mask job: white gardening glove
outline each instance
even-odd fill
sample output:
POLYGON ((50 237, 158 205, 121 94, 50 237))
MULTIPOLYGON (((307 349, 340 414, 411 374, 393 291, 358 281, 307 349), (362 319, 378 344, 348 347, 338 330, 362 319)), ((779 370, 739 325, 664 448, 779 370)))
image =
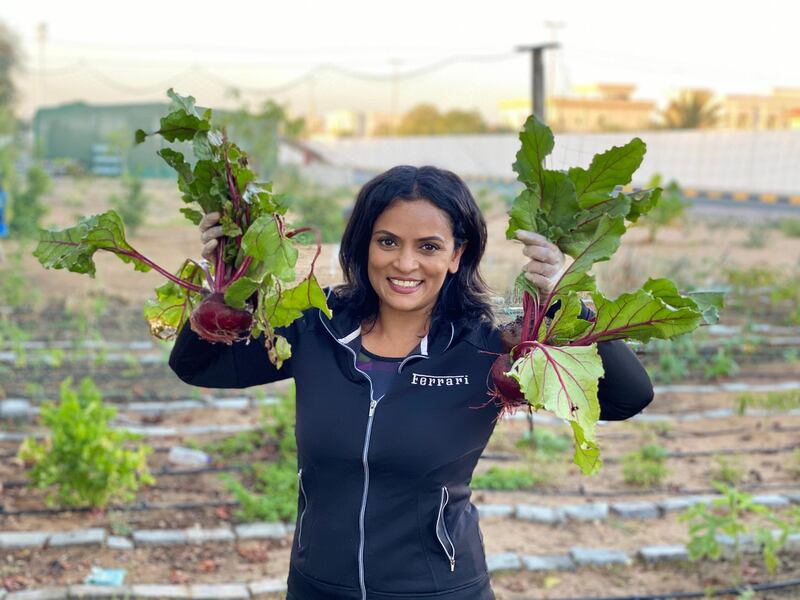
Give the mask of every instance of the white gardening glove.
POLYGON ((204 215, 199 225, 203 247, 201 254, 206 260, 214 262, 214 254, 218 244, 218 240, 223 234, 221 225, 217 225, 220 219, 220 214, 217 212, 211 212, 204 215))
POLYGON ((566 258, 562 251, 554 244, 540 234, 524 230, 517 230, 515 234, 516 238, 523 243, 523 254, 531 259, 524 268, 525 277, 535 285, 543 295, 548 295, 554 288, 566 269, 566 258))

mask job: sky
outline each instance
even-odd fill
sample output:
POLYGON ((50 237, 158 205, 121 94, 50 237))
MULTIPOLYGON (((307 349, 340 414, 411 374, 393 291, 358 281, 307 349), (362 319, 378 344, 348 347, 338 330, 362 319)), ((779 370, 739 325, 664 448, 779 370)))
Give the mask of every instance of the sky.
POLYGON ((497 117, 498 101, 530 96, 530 54, 515 51, 516 46, 557 40, 562 47, 545 59, 551 91, 563 93, 576 86, 602 82, 634 83, 637 97, 664 102, 681 87, 704 87, 721 94, 768 93, 775 87, 800 87, 800 36, 796 31, 800 6, 789 0, 763 0, 759 2, 704 0, 658 2, 639 0, 478 1, 420 0, 248 1, 222 3, 140 0, 125 2, 7 0, 0 7, 0 20, 18 33, 24 57, 24 71, 17 78, 21 94, 16 112, 27 118, 39 107, 80 100, 92 103, 130 103, 163 99, 167 87, 196 96, 202 106, 256 105, 269 97, 288 106, 297 115, 340 109, 399 113, 424 100, 445 108, 476 108, 492 121, 497 117), (46 24, 45 42, 40 43, 36 29, 41 22, 46 24), (239 90, 238 100, 231 93, 231 87, 239 90))

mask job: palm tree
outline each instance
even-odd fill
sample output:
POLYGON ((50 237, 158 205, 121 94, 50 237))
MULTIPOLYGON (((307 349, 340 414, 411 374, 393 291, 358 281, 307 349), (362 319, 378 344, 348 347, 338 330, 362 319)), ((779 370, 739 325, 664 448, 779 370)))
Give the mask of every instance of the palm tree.
POLYGON ((688 129, 713 127, 719 119, 720 105, 714 101, 712 92, 708 90, 697 89, 697 90, 682 90, 678 97, 673 99, 662 113, 663 127, 670 129, 688 129))

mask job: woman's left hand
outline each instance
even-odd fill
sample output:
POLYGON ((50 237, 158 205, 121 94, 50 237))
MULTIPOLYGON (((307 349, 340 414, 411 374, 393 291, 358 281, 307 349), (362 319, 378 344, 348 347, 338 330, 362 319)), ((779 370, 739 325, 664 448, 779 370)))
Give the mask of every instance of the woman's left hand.
POLYGON ((524 230, 517 230, 515 234, 516 238, 524 243, 523 254, 531 260, 524 266, 525 277, 534 284, 542 294, 546 295, 552 292, 555 285, 559 280, 564 271, 566 259, 562 251, 554 244, 540 234, 524 230))

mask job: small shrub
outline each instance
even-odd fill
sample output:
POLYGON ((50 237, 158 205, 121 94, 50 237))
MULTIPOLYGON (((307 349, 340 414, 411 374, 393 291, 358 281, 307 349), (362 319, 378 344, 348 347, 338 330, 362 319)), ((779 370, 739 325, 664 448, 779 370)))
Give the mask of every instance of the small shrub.
POLYGON ((646 488, 653 487, 660 485, 668 474, 668 470, 665 463, 668 452, 665 447, 655 444, 648 444, 643 446, 638 450, 627 454, 622 458, 623 480, 629 485, 646 488))
POLYGON ((117 211, 123 221, 128 232, 132 234, 141 226, 144 224, 150 199, 149 195, 145 194, 143 190, 143 179, 126 173, 121 178, 123 190, 122 194, 114 194, 109 199, 109 203, 112 208, 117 211))
MULTIPOLYGON (((648 243, 654 243, 659 229, 674 223, 682 217, 688 204, 683 198, 681 189, 677 182, 673 180, 663 187, 661 196, 654 208, 640 220, 648 229, 648 243)), ((662 182, 661 176, 656 174, 645 187, 652 188, 661 186, 662 182)))
POLYGON ((737 583, 741 581, 741 568, 742 556, 741 539, 749 534, 761 548, 763 561, 768 573, 774 576, 780 563, 778 553, 785 543, 789 535, 800 529, 800 523, 796 517, 785 520, 780 518, 766 506, 754 502, 751 495, 739 491, 734 487, 717 483, 715 486, 724 497, 713 500, 710 505, 699 503, 688 509, 678 517, 681 522, 689 522, 689 532, 690 538, 687 548, 690 559, 694 561, 707 557, 715 560, 721 557, 722 551, 719 534, 730 536, 734 540, 733 553, 736 565, 737 583), (748 514, 755 514, 761 517, 762 522, 766 521, 768 527, 760 523, 748 524, 743 518, 748 514))
POLYGON ((730 351, 725 347, 720 346, 717 350, 713 358, 704 365, 704 378, 707 380, 712 380, 724 377, 728 377, 737 374, 740 369, 738 364, 733 357, 730 351))
POLYGON ((740 483, 744 479, 745 472, 742 466, 739 458, 730 458, 720 455, 714 455, 712 458, 715 464, 710 471, 710 478, 713 483, 719 483, 733 485, 740 483))
POLYGON ((22 238, 30 238, 36 236, 42 220, 49 210, 42 202, 42 198, 50 187, 50 178, 40 165, 35 164, 28 169, 25 188, 12 190, 11 197, 11 206, 9 222, 9 231, 14 236, 22 238))
POLYGON ((28 474, 33 486, 41 488, 57 487, 48 497, 47 503, 52 506, 57 501, 64 506, 87 506, 101 508, 113 501, 131 501, 140 486, 155 483, 146 465, 146 457, 151 451, 150 447, 141 444, 135 451, 124 448, 127 442, 140 439, 141 436, 110 428, 110 422, 116 414, 116 409, 104 405, 99 391, 88 377, 82 380, 77 391, 72 388, 72 379, 68 378, 61 384, 59 404, 46 403, 41 406, 41 420, 50 432, 41 444, 32 438, 25 438, 17 456, 32 467, 28 474))
POLYGON ((652 374, 655 382, 668 384, 685 379, 690 373, 690 366, 701 361, 701 357, 695 340, 692 335, 683 335, 670 340, 653 340, 647 345, 647 349, 655 353, 658 360, 657 365, 652 374))
POLYGON ((515 444, 516 448, 533 450, 537 455, 545 460, 552 460, 560 457, 572 447, 572 443, 570 438, 564 435, 553 432, 552 430, 540 427, 535 427, 531 435, 527 433, 515 444))
POLYGON ((235 434, 209 444, 205 446, 204 450, 211 454, 215 454, 227 459, 233 458, 244 454, 248 454, 252 452, 259 446, 259 442, 262 437, 260 432, 254 431, 248 431, 235 434))
POLYGON ((760 408, 775 412, 786 411, 800 408, 800 391, 792 390, 778 391, 757 394, 749 393, 740 394, 736 399, 738 413, 743 416, 749 407, 760 408))
POLYGON ((271 444, 277 449, 277 460, 272 463, 255 463, 245 477, 249 482, 249 488, 244 482, 225 474, 220 477, 240 505, 234 512, 234 517, 240 521, 280 521, 293 522, 296 518, 298 485, 296 440, 294 428, 295 422, 295 396, 293 386, 277 403, 263 406, 259 430, 250 436, 233 436, 222 441, 215 451, 222 453, 243 453, 251 451, 260 445, 271 444))
POLYGON ((472 481, 473 485, 476 489, 503 490, 514 490, 530 488, 542 483, 542 479, 530 468, 526 469, 516 468, 504 468, 492 466, 485 473, 475 476, 472 481))
POLYGON ((756 224, 748 227, 748 235, 742 245, 746 248, 756 249, 765 247, 768 228, 762 224, 756 224))
POLYGON ((273 522, 277 521, 294 522, 297 517, 298 476, 294 465, 286 461, 282 461, 275 463, 258 463, 254 466, 255 478, 254 491, 250 491, 240 482, 226 475, 223 479, 227 488, 234 496, 240 506, 234 511, 234 517, 239 521, 245 522, 264 521, 273 522))
POLYGON ((780 220, 779 225, 780 229, 785 236, 795 238, 800 237, 800 219, 796 218, 784 218, 780 220))

